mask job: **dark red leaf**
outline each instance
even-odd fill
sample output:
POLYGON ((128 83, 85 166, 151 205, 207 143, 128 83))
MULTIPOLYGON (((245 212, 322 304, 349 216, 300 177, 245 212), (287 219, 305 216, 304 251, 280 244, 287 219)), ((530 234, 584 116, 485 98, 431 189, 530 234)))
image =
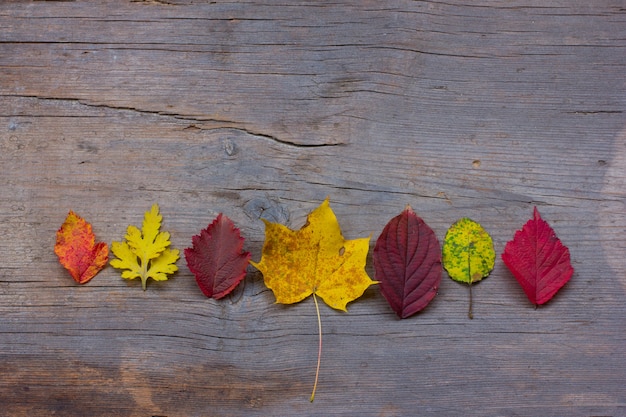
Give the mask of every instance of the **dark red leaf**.
POLYGON ((185 249, 185 257, 190 271, 195 275, 197 283, 203 293, 208 297, 219 299, 227 295, 244 279, 251 253, 242 251, 244 239, 240 236, 239 230, 228 217, 221 214, 205 229, 201 230, 200 234, 192 237, 192 248, 185 249))
POLYGON ((549 224, 542 219, 536 207, 534 207, 534 219, 529 220, 522 229, 516 232, 513 239, 507 243, 502 254, 502 259, 522 287, 530 301, 536 305, 543 304, 550 300, 559 289, 569 281, 574 271, 570 261, 570 256, 568 248, 562 244, 549 224))
POLYGON ((381 292, 397 315, 402 318, 406 318, 424 309, 437 293, 442 274, 441 255, 441 247, 435 234, 431 228, 408 207, 399 215, 390 220, 379 237, 374 248, 373 257, 376 274, 376 278, 380 283, 381 292))

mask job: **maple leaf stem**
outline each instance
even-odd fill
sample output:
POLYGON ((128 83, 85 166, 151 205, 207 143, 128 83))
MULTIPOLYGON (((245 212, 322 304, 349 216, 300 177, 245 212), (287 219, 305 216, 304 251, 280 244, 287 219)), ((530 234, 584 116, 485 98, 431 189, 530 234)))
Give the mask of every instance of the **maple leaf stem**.
POLYGON ((321 361, 322 341, 322 334, 321 319, 320 315, 319 306, 315 293, 313 293, 313 297, 316 309, 318 323, 319 339, 318 358, 314 385, 310 399, 310 403, 314 401, 315 394, 317 386, 320 366, 321 361))

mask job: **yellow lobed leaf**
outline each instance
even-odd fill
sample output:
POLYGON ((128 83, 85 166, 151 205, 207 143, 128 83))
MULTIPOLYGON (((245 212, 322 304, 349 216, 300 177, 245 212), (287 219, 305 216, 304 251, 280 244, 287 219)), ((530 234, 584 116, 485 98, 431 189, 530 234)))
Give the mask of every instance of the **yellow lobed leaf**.
POLYGON ((155 203, 149 211, 145 213, 141 231, 136 227, 131 225, 127 229, 124 242, 112 242, 111 251, 118 259, 114 259, 110 263, 114 268, 123 269, 122 278, 129 279, 140 278, 142 282, 142 289, 146 289, 147 278, 151 278, 157 281, 167 280, 167 275, 179 270, 175 264, 179 257, 179 251, 168 249, 170 234, 166 232, 159 232, 162 217, 159 213, 159 206, 155 203))
POLYGON ((277 303, 290 304, 298 302, 313 294, 319 295, 328 306, 345 312, 347 304, 360 296, 373 282, 364 270, 369 246, 369 237, 346 241, 343 236, 336 218, 327 199, 318 207, 308 215, 307 222, 300 230, 294 231, 282 225, 264 220, 266 227, 262 258, 259 263, 250 263, 262 272, 266 286, 273 290, 277 303))

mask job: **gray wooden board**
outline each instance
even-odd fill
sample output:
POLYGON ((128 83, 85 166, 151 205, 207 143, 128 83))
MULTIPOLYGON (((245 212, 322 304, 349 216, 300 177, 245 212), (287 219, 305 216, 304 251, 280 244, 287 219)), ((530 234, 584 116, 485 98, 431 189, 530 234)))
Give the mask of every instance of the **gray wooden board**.
MULTIPOLYGON (((37 2, 11 1, 0 4, 0 382, 0 415, 207 416, 626 416, 625 290, 626 114, 626 6, 623 1, 500 1, 208 2, 168 1, 37 2), (309 402, 319 345, 314 301, 279 306, 254 267, 233 294, 221 301, 204 298, 182 258, 177 275, 163 283, 151 282, 144 293, 139 282, 122 280, 118 270, 108 267, 86 285, 75 285, 53 252, 55 234, 70 208, 91 222, 100 241, 121 240, 128 224, 140 224, 144 212, 158 202, 175 249, 188 248, 193 237, 222 211, 239 226, 254 260, 259 260, 265 233, 260 217, 298 228, 327 195, 347 239, 372 235, 371 248, 386 223, 409 203, 442 240, 449 225, 465 215, 481 223, 493 238, 498 258, 492 275, 473 288, 475 320, 467 319, 468 288, 443 276, 439 294, 423 312, 407 320, 398 320, 374 285, 343 314, 322 305, 323 353, 316 402, 309 402), (570 249, 575 270, 573 278, 547 305, 534 309, 499 257, 506 243, 531 216, 535 205, 570 249)), ((375 277, 370 256, 366 272, 375 277)))

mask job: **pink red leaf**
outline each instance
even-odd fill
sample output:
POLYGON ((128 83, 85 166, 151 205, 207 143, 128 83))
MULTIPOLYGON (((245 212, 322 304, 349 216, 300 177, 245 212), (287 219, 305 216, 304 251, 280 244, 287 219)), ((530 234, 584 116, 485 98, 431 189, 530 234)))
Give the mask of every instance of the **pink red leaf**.
POLYGON ((441 247, 432 229, 408 207, 399 215, 390 220, 379 237, 374 248, 373 257, 376 274, 376 280, 380 281, 380 288, 381 292, 397 315, 402 318, 406 318, 424 309, 437 293, 442 274, 441 255, 441 247))
POLYGON ((228 217, 221 214, 205 229, 201 230, 200 235, 192 237, 192 248, 185 249, 185 257, 190 271, 195 275, 196 281, 202 292, 208 297, 218 299, 222 298, 231 292, 244 278, 246 274, 246 270, 251 254, 243 251, 243 244, 244 240, 240 235, 239 230, 228 217))
POLYGON ((108 246, 105 242, 95 243, 95 237, 90 224, 70 210, 66 220, 57 232, 54 250, 58 257, 61 264, 68 270, 75 281, 81 284, 86 283, 96 275, 106 264, 108 260, 108 246))
POLYGON ((504 262, 522 287, 530 301, 536 305, 544 304, 552 298, 558 290, 569 281, 574 271, 570 261, 570 256, 568 248, 562 244, 549 224, 542 219, 536 207, 534 211, 534 219, 529 220, 522 228, 516 232, 513 239, 506 244, 502 257, 504 262))

